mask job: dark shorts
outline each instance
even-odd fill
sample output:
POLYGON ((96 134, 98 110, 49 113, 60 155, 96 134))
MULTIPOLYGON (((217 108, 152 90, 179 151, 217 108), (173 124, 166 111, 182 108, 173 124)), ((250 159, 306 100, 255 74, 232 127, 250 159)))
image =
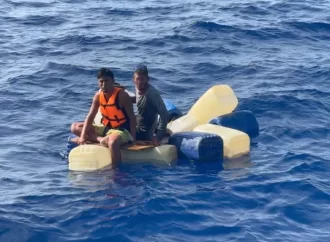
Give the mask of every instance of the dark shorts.
POLYGON ((144 131, 142 131, 137 128, 136 133, 136 140, 151 141, 153 136, 153 133, 144 131))

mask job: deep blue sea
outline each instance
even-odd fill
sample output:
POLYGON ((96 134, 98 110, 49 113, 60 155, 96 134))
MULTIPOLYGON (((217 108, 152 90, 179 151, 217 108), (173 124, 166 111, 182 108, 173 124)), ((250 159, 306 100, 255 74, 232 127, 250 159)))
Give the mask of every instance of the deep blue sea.
POLYGON ((250 0, 198 1, 145 0, 141 1, 67 0, 0 0, 0 242, 19 241, 222 241, 330 241, 330 55, 330 1, 292 0, 254 1, 250 0), (186 112, 207 89, 218 84, 229 84, 239 99, 238 110, 251 110, 260 124, 260 135, 252 142, 250 155, 244 159, 218 164, 200 164, 183 162, 171 167, 159 167, 151 165, 123 165, 117 170, 107 170, 91 173, 70 172, 62 154, 65 150, 71 123, 85 118, 97 87, 96 72, 100 67, 109 67, 114 70, 116 81, 133 90, 132 75, 135 65, 141 62, 148 64, 152 84, 160 89, 163 97, 172 100, 182 112, 186 112))

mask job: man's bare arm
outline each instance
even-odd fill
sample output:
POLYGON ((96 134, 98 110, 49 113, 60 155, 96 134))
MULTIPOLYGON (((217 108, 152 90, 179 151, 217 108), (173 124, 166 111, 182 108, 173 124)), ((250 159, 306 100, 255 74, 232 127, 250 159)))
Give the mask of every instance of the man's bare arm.
POLYGON ((128 93, 124 92, 126 91, 121 91, 119 96, 121 105, 125 110, 127 115, 128 115, 130 126, 130 132, 135 142, 136 138, 136 119, 133 108, 133 104, 131 98, 128 93))
POLYGON ((90 129, 92 125, 99 108, 99 92, 95 94, 93 98, 92 104, 90 108, 89 112, 85 120, 81 135, 84 139, 86 136, 87 130, 89 130, 90 129))

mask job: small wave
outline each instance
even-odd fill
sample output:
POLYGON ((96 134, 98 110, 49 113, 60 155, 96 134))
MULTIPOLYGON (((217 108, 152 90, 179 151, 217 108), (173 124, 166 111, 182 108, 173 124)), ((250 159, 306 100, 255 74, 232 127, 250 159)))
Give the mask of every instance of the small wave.
POLYGON ((283 166, 288 166, 288 164, 294 164, 288 172, 291 174, 295 174, 312 173, 316 174, 317 172, 321 172, 325 169, 324 165, 325 163, 323 162, 328 162, 327 160, 319 156, 306 153, 301 153, 299 154, 291 152, 287 152, 284 156, 282 160, 283 164, 283 166))
POLYGON ((138 13, 139 12, 143 14, 152 14, 157 13, 157 15, 168 15, 176 13, 181 13, 187 11, 182 3, 177 5, 167 6, 159 6, 151 7, 149 6, 138 9, 138 13))
POLYGON ((271 13, 268 10, 254 5, 249 5, 245 7, 244 7, 239 10, 239 12, 246 14, 253 15, 268 15, 271 13))
POLYGON ((252 30, 244 30, 245 34, 249 36, 255 37, 258 39, 262 40, 279 39, 298 39, 298 36, 295 34, 289 31, 286 31, 282 29, 278 28, 260 28, 262 29, 252 30))
POLYGON ((194 28, 199 29, 206 30, 212 32, 218 32, 229 33, 234 32, 238 30, 238 28, 227 25, 223 25, 212 22, 198 21, 191 25, 191 28, 196 29, 194 28))
POLYGON ((117 15, 123 17, 123 16, 127 17, 128 16, 132 16, 136 15, 136 12, 132 10, 126 9, 110 8, 112 9, 104 9, 106 15, 117 15))
POLYGON ((286 13, 296 11, 302 11, 319 12, 324 11, 324 9, 319 7, 313 6, 310 4, 306 4, 302 2, 296 3, 285 2, 281 2, 279 3, 275 3, 268 7, 270 10, 274 10, 279 12, 286 13))
POLYGON ((235 47, 243 46, 245 44, 243 44, 241 40, 241 42, 237 40, 231 40, 229 41, 230 45, 231 45, 235 47))
POLYGON ((66 22, 67 21, 65 18, 58 16, 46 16, 36 15, 27 16, 27 17, 16 19, 18 18, 12 18, 13 23, 14 22, 17 22, 26 25, 33 25, 38 26, 42 25, 51 26, 57 26, 62 24, 66 22))
POLYGON ((89 0, 65 0, 65 3, 70 4, 79 4, 80 5, 88 1, 89 0))
POLYGON ((287 95, 292 95, 296 96, 301 95, 309 96, 311 98, 315 98, 315 100, 316 100, 321 97, 322 97, 322 100, 325 97, 330 96, 330 91, 324 90, 321 91, 321 90, 314 88, 308 88, 304 89, 300 88, 299 89, 283 90, 278 91, 279 93, 287 95))
POLYGON ((192 46, 184 47, 186 46, 181 46, 175 50, 180 51, 182 51, 180 52, 191 54, 201 53, 205 53, 205 47, 192 46))
POLYGON ((322 22, 305 22, 296 21, 292 22, 284 22, 284 24, 289 25, 287 26, 292 27, 302 31, 309 32, 317 32, 326 33, 330 33, 330 23, 322 22))
MULTIPOLYGON (((169 35, 162 37, 158 38, 154 38, 140 41, 135 44, 140 45, 141 45, 157 47, 173 46, 177 46, 176 49, 180 50, 181 48, 186 46, 188 42, 189 43, 192 43, 197 40, 195 40, 189 37, 184 35, 179 35, 175 34, 173 35, 169 35)), ((191 48, 196 48, 198 49, 200 47, 193 47, 191 48)))
POLYGON ((295 77, 294 81, 296 78, 300 78, 301 80, 305 80, 308 82, 311 80, 313 80, 315 84, 316 83, 322 84, 322 86, 327 85, 328 85, 328 81, 330 77, 330 71, 328 67, 327 66, 323 66, 315 65, 316 66, 307 67, 301 66, 303 67, 297 68, 290 73, 290 77, 291 76, 295 77))
POLYGON ((208 47, 192 46, 188 46, 184 45, 186 46, 180 46, 175 49, 177 51, 178 51, 189 54, 203 54, 205 55, 206 53, 211 54, 218 53, 231 55, 229 54, 236 54, 236 52, 227 48, 223 47, 219 46, 221 47, 216 46, 214 47, 208 47))
POLYGON ((64 72, 65 74, 65 76, 70 75, 80 75, 91 76, 96 75, 97 71, 98 70, 83 68, 85 67, 80 67, 76 65, 68 64, 64 64, 53 62, 49 61, 51 62, 48 62, 43 71, 46 72, 48 72, 54 70, 57 72, 60 70, 60 72, 64 72))
POLYGON ((22 108, 22 110, 28 110, 28 108, 35 108, 37 109, 41 107, 41 100, 37 99, 36 94, 37 93, 31 93, 28 91, 22 91, 18 92, 11 92, 12 96, 12 98, 8 98, 5 100, 0 99, 0 104, 1 106, 5 106, 6 105, 9 110, 19 109, 22 108), (18 103, 17 98, 18 94, 20 97, 19 101, 18 103), (21 92, 25 93, 21 96, 19 93, 21 93, 21 92), (24 96, 26 97, 21 97, 24 96))
POLYGON ((212 50, 213 54, 214 53, 229 54, 227 55, 232 54, 236 54, 238 53, 234 50, 232 50, 230 49, 225 47, 219 46, 212 50))
POLYGON ((167 43, 161 38, 152 38, 154 39, 142 40, 144 41, 139 41, 138 44, 141 45, 156 47, 163 47, 169 44, 167 43))
POLYGON ((327 81, 330 77, 330 71, 327 67, 327 64, 321 65, 310 65, 310 62, 306 62, 306 64, 296 66, 292 66, 288 65, 279 69, 274 69, 274 66, 280 65, 279 66, 283 65, 283 61, 279 59, 277 60, 273 60, 266 65, 268 67, 273 70, 267 74, 267 79, 271 81, 263 82, 258 82, 255 87, 264 88, 269 88, 278 89, 278 83, 285 82, 288 88, 288 84, 292 85, 295 89, 289 88, 286 89, 300 91, 306 90, 313 91, 309 87, 319 87, 318 90, 323 86, 323 92, 326 88, 325 87, 329 86, 327 81), (301 88, 300 89, 301 85, 296 83, 308 83, 306 88, 301 88))
POLYGON ((269 15, 270 13, 267 8, 267 6, 263 7, 257 5, 264 5, 257 2, 252 5, 249 3, 246 4, 242 3, 238 4, 234 3, 227 6, 217 8, 222 11, 227 11, 236 13, 239 12, 244 14, 248 14, 249 16, 254 15, 261 15, 261 16, 265 15, 269 15))
POLYGON ((310 140, 317 139, 322 137, 326 138, 330 134, 330 130, 329 128, 321 127, 313 127, 308 123, 305 124, 307 125, 299 124, 301 125, 296 125, 292 122, 286 122, 282 124, 281 123, 282 127, 276 126, 274 126, 268 130, 273 132, 271 133, 277 137, 277 138, 282 139, 288 138, 297 140, 301 140, 305 139, 310 140), (283 125, 287 125, 284 128, 283 125))
POLYGON ((40 56, 73 56, 71 55, 76 54, 79 52, 76 50, 72 50, 74 49, 69 50, 67 49, 63 50, 55 49, 47 47, 42 47, 40 46, 29 50, 27 54, 35 55, 40 56))
POLYGON ((227 25, 223 25, 212 22, 207 22, 199 21, 193 24, 191 28, 196 29, 207 30, 208 32, 212 32, 224 34, 230 34, 243 40, 249 40, 253 38, 260 40, 286 39, 298 39, 298 35, 292 32, 283 29, 278 27, 276 28, 268 28, 270 27, 254 29, 241 28, 227 25))
POLYGON ((177 41, 186 43, 189 42, 190 42, 194 40, 190 37, 183 35, 177 34, 173 34, 175 35, 169 35, 164 37, 164 40, 167 41, 177 41))
POLYGON ((306 117, 305 114, 310 113, 317 114, 316 112, 318 109, 323 110, 330 112, 330 108, 326 105, 320 100, 312 98, 299 98, 289 93, 287 94, 276 95, 274 92, 270 93, 266 92, 263 94, 257 94, 252 98, 246 99, 242 99, 242 103, 240 105, 240 109, 247 109, 259 114, 270 111, 276 111, 281 113, 281 114, 302 116, 306 117))
MULTIPOLYGON (((311 179, 304 179, 302 178, 296 181, 284 181, 273 183, 269 183, 263 187, 269 191, 275 192, 280 201, 275 201, 267 206, 268 213, 275 214, 281 214, 283 218, 291 220, 293 222, 300 224, 306 224, 310 225, 310 221, 312 220, 316 222, 315 218, 310 217, 321 212, 315 208, 329 200, 330 194, 324 191, 323 191, 313 184, 315 181, 311 182, 311 179)), ((324 218, 320 219, 320 223, 324 222, 324 218)))
POLYGON ((54 4, 57 2, 55 1, 48 2, 50 1, 45 2, 29 1, 17 1, 19 2, 8 0, 3 0, 7 3, 13 6, 18 7, 26 7, 41 8, 45 8, 49 7, 54 4))
POLYGON ((207 75, 212 75, 215 77, 221 77, 221 79, 225 79, 227 80, 232 78, 236 76, 244 76, 244 78, 249 78, 252 76, 254 76, 259 72, 263 70, 263 67, 258 65, 250 65, 252 64, 246 65, 218 65, 213 63, 205 62, 206 63, 201 62, 201 63, 196 64, 193 66, 193 70, 199 72, 204 73, 207 75))
POLYGON ((239 66, 233 65, 220 66, 212 63, 207 62, 203 63, 202 62, 197 64, 196 63, 193 67, 193 70, 199 71, 203 73, 222 73, 224 72, 233 73, 239 70, 240 68, 239 66))
MULTIPOLYGON (((11 126, 7 124, 5 125, 1 125, 0 123, 0 131, 1 135, 5 136, 9 136, 8 137, 15 133, 20 133, 22 135, 28 133, 28 130, 26 128, 22 127, 15 125, 17 126, 11 126)), ((7 117, 6 118, 6 120, 9 120, 7 117)), ((33 103, 29 103, 32 105, 33 105, 33 103)), ((18 108, 20 107, 15 107, 18 108)))
MULTIPOLYGON (((2 217, 1 215, 0 222, 0 240, 3 241, 17 241, 19 236, 20 241, 43 241, 48 240, 43 232, 37 232, 32 228, 22 219, 18 221, 14 221, 18 218, 12 218, 10 215, 10 218, 2 217), (39 236, 36 235, 38 234, 39 236)), ((4 210, 1 209, 0 212, 4 215, 6 214, 4 210)))
POLYGON ((104 45, 111 45, 122 44, 124 41, 127 45, 127 43, 131 43, 135 41, 129 38, 123 38, 125 37, 120 38, 112 36, 102 35, 104 36, 95 36, 75 35, 65 35, 65 36, 54 38, 41 38, 36 41, 40 44, 46 44, 50 43, 52 44, 56 47, 61 47, 64 45, 78 44, 82 46, 91 45, 89 46, 104 45))

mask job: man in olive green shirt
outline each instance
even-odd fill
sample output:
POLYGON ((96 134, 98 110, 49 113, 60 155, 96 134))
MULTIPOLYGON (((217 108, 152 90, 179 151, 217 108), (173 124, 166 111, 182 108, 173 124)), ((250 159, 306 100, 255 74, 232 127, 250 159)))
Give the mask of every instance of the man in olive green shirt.
POLYGON ((159 91, 153 86, 149 82, 149 78, 147 66, 140 64, 135 68, 133 77, 133 81, 135 85, 136 91, 136 96, 133 102, 137 104, 137 121, 136 136, 136 140, 151 141, 154 145, 158 145, 161 140, 166 134, 166 129, 168 121, 168 112, 165 105, 163 100, 160 95, 159 91), (159 123, 157 129, 157 134, 155 135, 155 131, 158 119, 158 114, 160 118, 159 123))

